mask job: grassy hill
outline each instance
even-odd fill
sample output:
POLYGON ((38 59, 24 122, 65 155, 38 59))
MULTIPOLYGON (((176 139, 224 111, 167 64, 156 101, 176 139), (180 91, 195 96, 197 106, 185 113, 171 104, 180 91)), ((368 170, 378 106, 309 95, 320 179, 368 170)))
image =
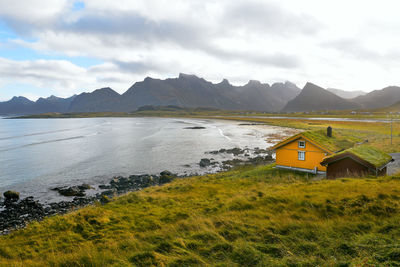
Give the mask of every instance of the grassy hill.
POLYGON ((378 266, 399 266, 400 256, 400 227, 400 177, 311 181, 313 177, 274 169, 270 166, 244 167, 223 173, 176 180, 166 186, 149 188, 122 196, 107 204, 88 207, 63 216, 52 217, 9 235, 0 237, 0 266, 201 266, 378 266))

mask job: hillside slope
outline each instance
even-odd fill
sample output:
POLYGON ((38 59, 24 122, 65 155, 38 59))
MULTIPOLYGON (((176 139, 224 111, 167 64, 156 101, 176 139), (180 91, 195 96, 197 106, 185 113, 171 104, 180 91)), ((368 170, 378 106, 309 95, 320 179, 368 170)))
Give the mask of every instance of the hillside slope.
POLYGON ((119 106, 118 104, 120 100, 120 95, 109 87, 105 88, 101 88, 96 90, 91 93, 83 93, 75 97, 68 108, 68 112, 102 112, 115 111, 119 111, 119 106))
POLYGON ((127 194, 105 205, 99 205, 82 209, 64 216, 52 217, 9 235, 0 237, 0 265, 7 266, 223 266, 361 266, 368 262, 369 266, 394 266, 399 261, 400 250, 398 243, 400 232, 398 225, 400 218, 400 180, 396 177, 361 179, 326 180, 310 182, 306 176, 300 176, 290 172, 278 171, 269 166, 245 167, 225 173, 176 180, 166 186, 149 188, 139 192, 127 194))
POLYGON ((311 83, 307 83, 299 95, 295 98, 287 103, 287 104, 282 111, 289 112, 309 111, 332 110, 338 110, 353 109, 361 107, 358 104, 342 98, 316 85, 311 83))
POLYGON ((366 109, 370 109, 381 108, 386 107, 392 105, 398 101, 400 101, 400 87, 396 86, 390 86, 379 90, 375 90, 365 95, 354 98, 353 101, 357 103, 362 106, 362 108, 366 109))
POLYGON ((396 113, 400 112, 400 101, 398 101, 393 104, 389 106, 381 108, 374 109, 371 111, 378 112, 385 112, 385 113, 389 112, 396 113))

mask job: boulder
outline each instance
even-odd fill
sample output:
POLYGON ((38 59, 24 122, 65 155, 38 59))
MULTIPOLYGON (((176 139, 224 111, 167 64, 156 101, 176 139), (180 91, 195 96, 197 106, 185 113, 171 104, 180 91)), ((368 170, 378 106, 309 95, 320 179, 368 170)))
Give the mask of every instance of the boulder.
POLYGON ((160 175, 161 176, 168 175, 166 176, 171 176, 172 174, 170 171, 166 170, 165 170, 161 172, 160 175))
POLYGON ((83 191, 85 190, 92 189, 92 187, 88 184, 81 184, 83 185, 79 185, 78 188, 83 191))
POLYGON ((225 152, 225 153, 232 154, 236 156, 240 154, 243 154, 244 152, 245 151, 239 148, 233 148, 231 149, 227 149, 225 152))
POLYGON ((18 200, 20 195, 19 192, 9 190, 3 193, 3 194, 6 200, 11 201, 16 201, 18 200))
POLYGON ((112 189, 101 192, 101 196, 105 195, 106 196, 112 197, 116 195, 117 194, 117 190, 114 188, 112 189))
POLYGON ((58 190, 58 191, 61 195, 66 196, 84 196, 85 194, 83 190, 82 190, 77 186, 72 186, 67 188, 61 189, 58 190))
POLYGON ((168 171, 164 171, 160 173, 159 183, 160 182, 162 184, 170 182, 177 176, 168 171))
POLYGON ((201 159, 199 163, 200 167, 206 167, 210 165, 211 165, 211 163, 210 159, 204 158, 202 159, 201 159))
POLYGON ((108 185, 102 184, 98 186, 100 190, 101 189, 111 189, 112 188, 111 185, 108 185))

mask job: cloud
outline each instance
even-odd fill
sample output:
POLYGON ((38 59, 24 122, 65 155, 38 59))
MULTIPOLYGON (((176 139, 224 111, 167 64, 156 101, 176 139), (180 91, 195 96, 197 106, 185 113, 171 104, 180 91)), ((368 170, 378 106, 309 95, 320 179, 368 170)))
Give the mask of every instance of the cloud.
POLYGON ((29 35, 37 29, 41 28, 43 29, 56 22, 68 7, 71 4, 66 0, 30 0, 30 2, 18 0, 14 1, 0 0, 0 18, 16 31, 25 35, 29 35))
MULTIPOLYGON (((313 20, 309 16, 295 15, 273 5, 258 5, 254 2, 243 2, 231 8, 227 8, 223 5, 221 14, 215 16, 213 20, 207 21, 209 5, 194 1, 192 5, 182 9, 190 10, 196 5, 198 14, 196 17, 182 15, 178 17, 161 15, 157 17, 140 8, 129 6, 123 10, 118 8, 119 4, 107 5, 100 1, 97 5, 89 0, 83 9, 78 12, 72 11, 72 6, 59 0, 60 9, 52 8, 54 14, 50 13, 38 14, 32 17, 43 15, 41 24, 29 24, 24 15, 17 12, 7 12, 6 20, 11 21, 16 30, 23 28, 30 28, 30 32, 38 39, 34 42, 26 42, 18 39, 17 43, 45 52, 53 51, 65 53, 72 56, 81 55, 98 57, 108 61, 116 57, 121 61, 137 61, 139 57, 153 54, 165 49, 177 50, 199 51, 209 56, 231 60, 239 60, 246 63, 261 65, 274 66, 281 68, 291 68, 299 66, 300 62, 296 57, 278 50, 265 51, 259 48, 255 51, 250 52, 245 49, 231 49, 226 46, 218 46, 219 41, 224 39, 234 43, 238 37, 236 31, 240 33, 243 25, 247 25, 250 34, 256 33, 260 35, 266 32, 274 32, 274 36, 280 34, 278 29, 283 27, 282 34, 301 32, 306 33, 312 33, 318 27, 315 22, 312 27, 307 25, 313 20), (121 51, 121 56, 116 55, 116 51, 121 51), (61 18, 54 21, 55 16, 61 18), (301 28, 296 31, 296 25, 301 28), (243 14, 238 13, 242 8, 243 14)), ((161 8, 157 5, 155 13, 161 8)), ((221 9, 220 6, 213 9, 221 9)))
POLYGON ((310 35, 314 35, 321 29, 322 25, 318 20, 311 16, 303 13, 297 14, 298 13, 288 11, 279 6, 275 3, 256 1, 240 1, 228 6, 224 16, 224 20, 234 31, 238 31, 238 29, 254 32, 254 28, 259 32, 272 34, 280 36, 288 36, 301 34, 310 35))
POLYGON ((132 84, 132 78, 140 78, 131 73, 122 72, 119 66, 111 63, 100 64, 86 69, 73 64, 71 62, 63 60, 46 60, 18 61, 0 58, 0 83, 3 87, 10 83, 15 83, 32 84, 33 87, 48 88, 53 88, 55 94, 62 96, 68 96, 83 91, 91 91, 97 88, 103 87, 105 83, 115 88, 120 92, 124 92, 132 84))
POLYGON ((396 49, 386 49, 383 51, 379 49, 375 49, 367 47, 366 45, 359 40, 352 38, 343 38, 341 39, 333 40, 323 43, 321 46, 336 50, 338 52, 345 55, 345 56, 349 56, 361 61, 364 61, 375 64, 379 62, 381 64, 385 64, 389 63, 394 64, 400 66, 399 62, 400 58, 400 52, 396 49))
POLYGON ((0 58, 0 80, 4 87, 4 85, 16 83, 29 84, 36 88, 55 88, 54 92, 59 95, 66 96, 70 95, 80 89, 84 89, 80 86, 90 83, 91 78, 87 77, 84 77, 86 70, 70 63, 69 61, 42 60, 28 61, 16 61, 0 58))
POLYGON ((30 1, 16 0, 12 1, 0 0, 0 24, 5 24, 15 33, 7 41, 9 45, 30 49, 49 58, 67 58, 66 62, 48 60, 41 64, 49 64, 50 70, 36 61, 2 61, 4 75, 0 82, 19 79, 28 80, 36 86, 47 86, 62 91, 74 92, 108 86, 122 92, 134 82, 149 76, 160 78, 174 77, 180 72, 196 74, 212 81, 219 81, 224 77, 237 84, 245 83, 250 79, 258 79, 267 82, 291 80, 301 86, 307 81, 313 81, 327 87, 346 88, 368 90, 375 89, 389 81, 393 84, 400 80, 393 74, 399 71, 399 53, 396 44, 400 42, 398 31, 399 20, 397 15, 398 5, 396 1, 388 0, 387 5, 358 0, 348 1, 289 0, 285 1, 271 0, 190 0, 134 0, 84 0, 79 2, 71 0, 34 0, 30 1), (89 68, 82 68, 71 63, 73 57, 89 57, 103 63, 89 68), (16 67, 24 75, 14 74, 9 70, 16 67))

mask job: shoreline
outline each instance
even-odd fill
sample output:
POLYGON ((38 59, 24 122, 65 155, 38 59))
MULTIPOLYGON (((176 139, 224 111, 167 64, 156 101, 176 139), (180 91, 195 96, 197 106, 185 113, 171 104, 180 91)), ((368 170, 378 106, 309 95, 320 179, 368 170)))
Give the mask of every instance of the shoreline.
MULTIPOLYGON (((82 184, 78 185, 70 184, 66 184, 57 188, 49 188, 50 190, 57 191, 64 199, 48 203, 42 203, 34 197, 29 195, 25 198, 14 201, 8 201, 0 197, 0 235, 5 235, 19 229, 23 228, 32 221, 40 221, 47 217, 60 214, 65 214, 78 209, 98 203, 104 204, 108 202, 113 198, 131 192, 139 191, 150 186, 159 186, 169 182, 175 179, 193 177, 204 174, 192 173, 184 175, 173 174, 168 171, 163 171, 158 175, 150 174, 130 175, 126 177, 120 176, 110 177, 109 184, 82 184), (97 186, 95 193, 91 195, 87 195, 85 191, 91 189, 96 189, 92 186, 97 186)), ((225 172, 242 165, 252 165, 269 164, 274 162, 273 154, 268 149, 258 148, 236 148, 222 148, 218 150, 205 152, 204 158, 201 159, 199 163, 200 167, 205 169, 204 175, 225 172), (225 160, 218 161, 214 160, 213 155, 224 153, 231 156, 225 157, 225 160)), ((205 119, 231 121, 238 123, 237 126, 274 127, 282 128, 282 132, 270 134, 263 133, 262 138, 269 143, 273 143, 298 131, 299 129, 268 124, 257 122, 246 122, 227 117, 226 119, 214 117, 190 117, 194 119, 205 119)), ((174 118, 186 118, 188 117, 174 116, 174 118)))
MULTIPOLYGON (((165 154, 168 149, 174 153, 173 164, 167 163, 168 156, 163 157, 160 164, 156 161, 147 163, 140 160, 125 163, 126 159, 136 159, 135 153, 111 146, 100 155, 107 155, 111 151, 121 158, 123 164, 113 164, 107 156, 103 156, 98 159, 105 161, 108 168, 101 167, 96 171, 89 162, 92 158, 99 157, 98 153, 90 153, 82 160, 91 170, 82 169, 84 164, 74 158, 70 162, 68 157, 64 156, 68 161, 60 167, 52 168, 48 171, 46 167, 39 171, 33 170, 33 172, 18 171, 18 160, 4 172, 4 178, 0 193, 10 189, 20 192, 23 197, 34 196, 39 198, 42 203, 66 200, 62 197, 58 198, 56 194, 47 188, 81 183, 96 184, 107 182, 112 176, 128 176, 132 174, 155 174, 166 169, 178 174, 186 176, 207 173, 215 173, 218 169, 208 170, 199 167, 198 163, 201 158, 207 157, 204 153, 218 148, 233 148, 238 147, 243 149, 248 148, 253 149, 257 147, 265 148, 273 145, 282 138, 294 134, 295 129, 262 123, 246 123, 239 120, 210 118, 206 119, 192 119, 175 117, 171 122, 177 130, 183 128, 182 136, 192 136, 185 139, 195 139, 197 134, 209 136, 208 131, 212 133, 213 138, 219 138, 218 142, 208 141, 199 142, 206 145, 193 148, 187 147, 181 150, 182 146, 175 147, 173 152, 169 147, 158 150, 165 154), (184 125, 204 125, 207 130, 189 128, 184 125), (184 151, 189 156, 185 158, 179 151, 184 151), (35 182, 36 176, 38 178, 39 190, 35 182), (186 123, 182 125, 180 119, 184 119, 186 123)), ((18 155, 19 151, 13 151, 20 148, 24 151, 29 148, 28 152, 36 153, 41 150, 46 151, 41 148, 43 139, 45 145, 58 148, 57 144, 61 144, 64 149, 68 149, 68 144, 88 143, 92 146, 99 140, 105 140, 105 138, 114 138, 110 134, 113 124, 127 124, 123 121, 110 122, 106 119, 87 123, 83 121, 62 127, 60 132, 67 131, 69 135, 55 131, 55 135, 43 137, 40 131, 31 131, 36 135, 40 135, 39 141, 31 140, 24 141, 19 134, 15 134, 19 142, 12 146, 5 141, 5 151, 11 155, 18 155), (75 132, 75 124, 79 125, 93 124, 97 127, 81 133, 79 129, 75 132), (69 141, 70 136, 84 137, 79 140, 69 141), (47 140, 55 141, 59 140, 63 143, 51 144, 47 145, 47 140), (102 124, 107 125, 105 129, 102 124)), ((144 149, 144 145, 128 145, 141 141, 129 142, 123 141, 130 147, 144 149)), ((216 161, 234 159, 230 156, 215 156, 216 161)), ((3 135, 8 139, 14 136, 11 132, 3 135)), ((24 122, 23 125, 34 125, 34 122, 24 122)), ((122 131, 121 138, 126 138, 127 134, 122 131)), ((48 125, 54 124, 50 121, 41 123, 48 125)), ((97 190, 91 190, 87 193, 95 194, 97 190)), ((132 121, 134 125, 144 123, 132 121)), ((38 163, 45 164, 44 160, 39 160, 38 163)), ((148 121, 144 117, 142 121, 148 121)), ((62 121, 56 123, 62 125, 62 121)), ((58 157, 57 153, 51 153, 58 157)))
POLYGON ((109 183, 100 185, 106 190, 93 196, 89 196, 85 195, 85 191, 90 189, 90 185, 85 184, 79 185, 74 185, 50 189, 57 191, 61 194, 72 198, 71 201, 52 202, 45 205, 41 203, 32 196, 29 196, 20 200, 17 198, 6 198, 0 204, 1 209, 0 214, 0 235, 4 235, 25 227, 29 223, 33 221, 40 221, 47 217, 60 214, 65 214, 71 211, 79 209, 93 204, 97 202, 104 204, 109 202, 115 197, 131 192, 138 191, 151 186, 159 186, 168 183, 177 178, 182 178, 168 171, 164 171, 157 175, 151 175, 147 174, 141 175, 131 175, 127 177, 118 176, 111 179, 109 183))
MULTIPOLYGON (((180 175, 174 174, 168 171, 164 171, 157 175, 147 174, 135 175, 131 175, 127 177, 119 176, 114 177, 106 184, 101 184, 97 185, 100 190, 94 195, 86 195, 85 190, 93 189, 92 185, 87 184, 75 185, 67 185, 50 189, 57 192, 62 196, 71 198, 69 200, 65 200, 43 204, 32 196, 19 199, 2 198, 0 202, 0 235, 6 235, 11 233, 16 230, 24 228, 30 223, 34 221, 40 221, 47 217, 68 213, 75 210, 98 203, 103 204, 110 202, 114 198, 132 192, 139 191, 145 188, 163 185, 177 179, 181 179, 198 176, 200 174, 188 175, 180 175)), ((238 166, 251 165, 271 164, 274 160, 271 151, 266 149, 254 148, 251 154, 255 156, 252 157, 248 154, 250 149, 233 148, 231 149, 221 149, 204 153, 209 156, 200 160, 199 164, 201 168, 216 167, 213 171, 205 172, 205 174, 210 174, 224 172, 231 170, 238 166), (221 154, 219 153, 232 154, 234 158, 219 162, 213 160, 212 155, 221 154)))

